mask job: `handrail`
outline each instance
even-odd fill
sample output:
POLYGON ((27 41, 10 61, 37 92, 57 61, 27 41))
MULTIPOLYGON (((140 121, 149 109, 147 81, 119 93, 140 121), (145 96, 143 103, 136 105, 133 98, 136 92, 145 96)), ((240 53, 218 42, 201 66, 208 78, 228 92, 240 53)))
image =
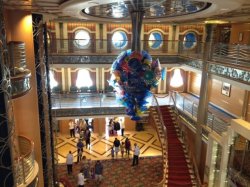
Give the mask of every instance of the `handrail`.
POLYGON ((26 184, 26 182, 28 178, 32 173, 34 169, 35 164, 34 159, 34 142, 28 138, 24 136, 19 135, 18 138, 18 152, 19 152, 14 164, 15 170, 15 177, 17 186, 22 184, 26 184))
POLYGON ((57 93, 53 92, 51 96, 52 108, 62 109, 63 108, 72 108, 73 105, 75 109, 76 108, 96 107, 109 107, 111 102, 112 102, 112 106, 121 107, 122 105, 116 102, 116 98, 114 93, 113 92, 107 93, 96 93, 98 92, 92 93, 83 93, 79 92, 63 93, 57 93))
MULTIPOLYGON (((192 153, 188 147, 187 145, 186 148, 188 152, 189 158, 192 158, 191 162, 192 164, 193 169, 196 177, 195 177, 197 184, 198 182, 198 187, 201 187, 202 185, 200 178, 199 172, 198 171, 198 167, 195 160, 195 156, 192 153)), ((170 97, 172 100, 174 104, 173 106, 174 106, 175 111, 178 118, 179 120, 179 115, 178 110, 176 104, 176 100, 175 100, 177 92, 170 91, 170 97), (173 95, 174 92, 175 98, 173 95)), ((184 142, 187 142, 187 138, 185 133, 185 136, 181 138, 184 138, 184 142)))
MULTIPOLYGON (((167 149, 168 151, 167 147, 168 145, 166 135, 167 137, 167 130, 163 123, 162 115, 160 110, 158 102, 155 95, 153 95, 152 100, 152 104, 151 106, 156 108, 157 116, 158 117, 160 118, 159 121, 155 122, 156 126, 157 124, 161 124, 157 126, 161 129, 164 134, 164 138, 159 137, 160 143, 161 141, 162 149, 163 158, 165 157, 166 159, 166 161, 168 160, 167 149)), ((167 162, 164 163, 164 158, 163 160, 163 177, 162 181, 157 184, 157 186, 163 186, 166 180, 166 172, 164 171, 164 167, 167 168, 167 162)), ((156 129, 159 136, 160 134, 159 129, 157 128, 156 129)))
MULTIPOLYGON (((97 39, 90 39, 89 44, 83 47, 79 46, 80 40, 70 39, 56 39, 50 41, 49 46, 49 52, 52 54, 61 54, 72 54, 76 55, 83 54, 95 54, 107 55, 114 54, 116 55, 125 50, 130 49, 132 44, 131 41, 123 40, 120 42, 125 43, 128 45, 117 48, 113 45, 111 40, 97 39)), ((192 43, 191 48, 186 47, 183 41, 175 40, 157 40, 157 42, 163 43, 157 48, 151 48, 148 43, 153 40, 141 40, 141 45, 143 49, 148 51, 150 54, 165 55, 167 54, 178 55, 185 57, 190 58, 202 59, 204 51, 204 42, 197 41, 194 46, 192 41, 190 41, 192 43)), ((240 64, 248 66, 250 65, 250 45, 234 44, 229 44, 215 43, 213 52, 211 60, 217 62, 221 62, 225 63, 225 59, 227 59, 227 63, 239 65, 240 64)), ((185 44, 186 43, 190 42, 185 40, 185 44)))
MULTIPOLYGON (((211 129, 211 132, 215 132, 220 135, 228 129, 226 127, 230 125, 227 121, 216 116, 210 111, 208 111, 207 122, 208 123, 204 125, 208 128, 211 129), (220 122, 222 123, 219 123, 220 122)), ((178 97, 184 98, 180 107, 177 106, 179 105, 177 99, 176 100, 175 106, 182 111, 188 114, 195 120, 197 120, 197 116, 198 105, 196 104, 188 98, 187 97, 176 92, 175 94, 175 98, 178 97), (187 101, 189 102, 191 106, 190 111, 188 109, 187 101), (195 113, 196 115, 193 114, 195 113)))

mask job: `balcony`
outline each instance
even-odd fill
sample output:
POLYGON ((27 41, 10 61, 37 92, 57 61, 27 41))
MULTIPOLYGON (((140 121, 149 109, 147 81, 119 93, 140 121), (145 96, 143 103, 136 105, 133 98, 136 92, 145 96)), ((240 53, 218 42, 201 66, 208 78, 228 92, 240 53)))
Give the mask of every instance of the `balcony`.
POLYGON ((29 139, 23 136, 18 136, 18 146, 17 144, 18 149, 17 152, 18 152, 14 162, 14 166, 15 170, 14 174, 15 174, 16 185, 19 187, 23 187, 33 183, 33 184, 37 182, 37 177, 39 169, 34 157, 34 142, 29 139))
MULTIPOLYGON (((219 135, 222 136, 223 133, 227 131, 227 127, 230 126, 230 120, 234 118, 234 117, 218 109, 214 106, 210 104, 209 107, 208 112, 207 121, 206 125, 203 126, 203 130, 207 132, 214 132, 219 135)), ((187 118, 191 118, 195 122, 191 124, 196 128, 195 125, 196 125, 195 121, 197 121, 198 107, 198 101, 199 99, 194 97, 190 95, 190 97, 186 94, 174 93, 174 98, 177 109, 187 118)))

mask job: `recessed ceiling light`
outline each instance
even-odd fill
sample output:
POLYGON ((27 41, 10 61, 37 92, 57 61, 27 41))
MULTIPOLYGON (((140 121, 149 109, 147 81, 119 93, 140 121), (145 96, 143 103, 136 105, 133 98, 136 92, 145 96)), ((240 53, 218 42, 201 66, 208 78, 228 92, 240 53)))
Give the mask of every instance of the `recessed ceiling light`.
POLYGON ((91 1, 92 2, 88 2, 88 4, 97 5, 101 4, 99 2, 95 2, 91 1))
POLYGON ((220 11, 228 11, 230 9, 226 8, 221 8, 220 11))
POLYGON ((208 20, 204 22, 207 24, 221 24, 230 23, 228 21, 218 20, 208 20))

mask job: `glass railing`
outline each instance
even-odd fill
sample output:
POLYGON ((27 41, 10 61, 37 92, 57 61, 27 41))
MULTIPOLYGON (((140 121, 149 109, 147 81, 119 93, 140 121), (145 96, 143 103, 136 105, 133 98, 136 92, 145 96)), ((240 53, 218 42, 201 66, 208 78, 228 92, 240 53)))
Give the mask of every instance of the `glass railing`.
MULTIPOLYGON (((78 43, 85 43, 80 40, 75 40, 57 39, 55 40, 51 40, 48 46, 50 54, 57 55, 84 55, 88 56, 95 55, 117 55, 126 50, 131 49, 132 43, 131 41, 124 41, 128 44, 121 48, 113 46, 112 40, 90 40, 88 45, 84 46, 79 46, 78 43)), ((141 49, 146 50, 149 54, 154 55, 178 55, 184 57, 192 58, 197 59, 203 59, 204 49, 205 43, 201 42, 196 42, 194 46, 191 40, 190 45, 186 45, 189 41, 182 42, 184 41, 164 40, 157 41, 147 40, 141 40, 140 47, 141 45, 141 49), (156 48, 152 48, 154 42, 159 42, 163 44, 156 48), (187 46, 192 46, 188 48, 187 46)), ((228 44, 217 43, 213 45, 211 60, 213 61, 234 64, 250 65, 250 45, 228 44)))
MULTIPOLYGON (((174 98, 176 103, 176 107, 181 111, 196 121, 197 119, 198 109, 198 105, 189 99, 182 95, 176 92, 171 92, 174 94, 174 98)), ((230 124, 227 122, 214 115, 214 114, 209 111, 208 110, 207 124, 205 124, 205 128, 206 126, 212 133, 213 131, 220 135, 222 135, 222 133, 227 131, 227 128, 230 124)))
POLYGON ((18 144, 19 152, 18 156, 15 160, 14 167, 15 165, 15 178, 17 186, 21 185, 26 184, 26 183, 28 179, 32 174, 34 170, 35 161, 34 158, 34 142, 29 139, 23 136, 18 136, 18 144))
POLYGON ((227 63, 235 64, 236 65, 240 64, 249 66, 250 64, 250 46, 248 45, 230 44, 229 44, 218 43, 214 45, 213 57, 212 60, 215 61, 227 61, 227 63))
POLYGON ((114 92, 106 93, 91 93, 71 92, 69 93, 52 93, 51 96, 52 109, 74 108, 90 108, 97 107, 95 108, 108 107, 122 107, 123 105, 118 103, 116 99, 115 94, 114 92))
MULTIPOLYGON (((126 50, 131 49, 132 43, 131 41, 124 41, 128 44, 121 48, 114 46, 111 40, 90 40, 88 45, 82 46, 76 45, 82 41, 80 40, 69 40, 57 39, 49 42, 49 52, 54 55, 58 54, 62 55, 64 54, 85 55, 83 54, 90 55, 94 55, 98 54, 107 55, 117 55, 126 50)), ((188 57, 202 58, 203 48, 203 43, 198 42, 191 48, 185 47, 188 42, 187 40, 184 45, 184 43, 179 41, 163 40, 158 41, 146 40, 141 40, 140 47, 141 45, 141 49, 146 50, 149 54, 154 55, 164 55, 169 54, 174 55, 181 54, 188 57), (150 43, 154 43, 155 42, 159 42, 163 44, 156 48, 151 47, 150 43)))

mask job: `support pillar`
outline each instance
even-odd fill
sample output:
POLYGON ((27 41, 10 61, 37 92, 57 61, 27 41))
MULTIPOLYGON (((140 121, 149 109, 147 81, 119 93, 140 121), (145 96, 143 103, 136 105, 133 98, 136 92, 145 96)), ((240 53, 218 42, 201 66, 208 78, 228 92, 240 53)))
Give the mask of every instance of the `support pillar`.
POLYGON ((9 89, 10 87, 10 72, 6 66, 8 63, 8 54, 6 40, 6 34, 4 24, 4 18, 3 11, 4 9, 3 0, 0 0, 0 56, 0 186, 14 186, 14 179, 12 167, 13 167, 12 152, 11 147, 13 147, 11 140, 11 135, 13 128, 12 130, 11 125, 9 122, 9 114, 8 116, 9 108, 9 102, 11 94, 9 89))
POLYGON ((214 31, 215 26, 210 24, 208 24, 204 27, 206 27, 206 39, 204 45, 203 62, 202 73, 200 90, 200 94, 198 110, 197 118, 196 135, 195 147, 196 147, 195 157, 200 176, 203 176, 204 171, 201 171, 201 159, 202 139, 202 125, 206 125, 207 121, 208 101, 208 83, 209 79, 208 75, 209 67, 209 62, 207 62, 211 59, 212 55, 213 48, 212 47, 213 43, 214 31))
POLYGON ((138 9, 131 11, 130 17, 131 15, 132 27, 132 51, 139 51, 141 50, 141 46, 140 44, 141 40, 140 40, 142 25, 143 18, 144 14, 144 10, 139 10, 139 7, 136 8, 138 9))
POLYGON ((48 56, 47 39, 46 41, 47 31, 46 26, 42 22, 42 15, 36 14, 32 14, 33 26, 33 35, 34 45, 35 61, 36 71, 37 89, 39 113, 40 132, 42 152, 43 175, 44 177, 44 186, 51 187, 55 186, 54 158, 53 149, 53 132, 52 125, 51 108, 49 86, 49 77, 48 56))

